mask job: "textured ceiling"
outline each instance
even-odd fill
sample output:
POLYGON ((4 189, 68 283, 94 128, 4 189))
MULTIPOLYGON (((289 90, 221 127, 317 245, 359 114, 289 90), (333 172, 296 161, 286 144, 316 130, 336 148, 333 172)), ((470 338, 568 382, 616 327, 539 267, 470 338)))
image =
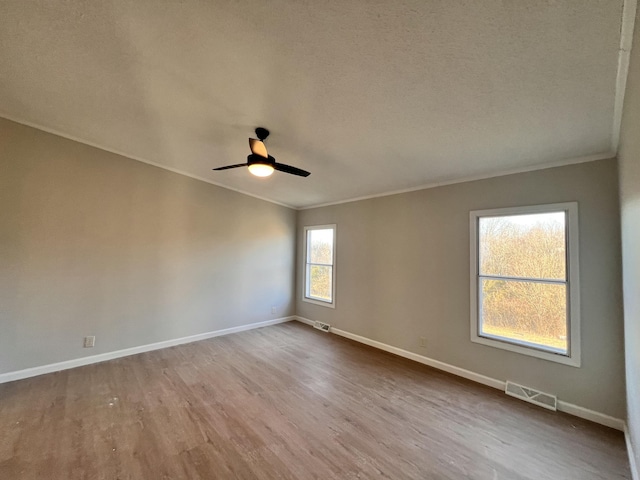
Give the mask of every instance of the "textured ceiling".
POLYGON ((301 207, 544 164, 611 151, 622 0, 458 0, 387 0, 157 1, 3 0, 0 4, 0 115, 47 129, 118 152, 295 207, 301 207), (210 168, 245 161, 248 150, 247 138, 258 125, 273 131, 266 144, 275 159, 313 172, 307 179, 277 173, 266 179, 253 178, 245 169, 215 172, 210 168))

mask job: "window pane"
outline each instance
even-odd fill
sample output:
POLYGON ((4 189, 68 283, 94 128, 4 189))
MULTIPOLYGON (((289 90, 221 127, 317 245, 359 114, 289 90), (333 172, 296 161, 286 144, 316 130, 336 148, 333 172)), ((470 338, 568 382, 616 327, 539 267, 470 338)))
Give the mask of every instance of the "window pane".
POLYGON ((332 286, 332 266, 309 265, 309 297, 317 298, 331 302, 332 286))
POLYGON ((497 280, 482 278, 480 285, 481 308, 479 329, 482 336, 490 336, 530 343, 551 348, 565 354, 568 353, 566 295, 566 285, 506 280, 497 280))
POLYGON ((500 276, 566 280, 565 225, 565 212, 554 212, 553 213, 531 214, 479 218, 479 267, 481 275, 495 275, 500 276))
POLYGON ((330 265, 333 263, 333 229, 320 229, 318 230, 308 230, 308 263, 316 263, 330 265))

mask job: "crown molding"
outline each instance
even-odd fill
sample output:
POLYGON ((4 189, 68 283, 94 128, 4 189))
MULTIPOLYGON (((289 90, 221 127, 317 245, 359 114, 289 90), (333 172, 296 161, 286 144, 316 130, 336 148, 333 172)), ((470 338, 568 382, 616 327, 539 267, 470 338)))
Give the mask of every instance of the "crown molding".
POLYGON ((134 160, 172 172, 181 175, 210 184, 267 202, 291 209, 296 210, 296 207, 286 204, 239 189, 234 188, 188 172, 161 164, 138 156, 129 154, 97 143, 64 133, 56 129, 48 127, 0 112, 0 117, 13 122, 19 124, 33 128, 79 143, 130 159, 134 160))
POLYGON ((617 154, 613 151, 609 151, 601 153, 577 157, 531 166, 509 169, 498 170, 490 173, 424 184, 414 187, 398 190, 389 191, 382 193, 356 197, 338 201, 296 208, 299 210, 305 210, 330 206, 395 195, 462 183, 516 174, 582 163, 614 158, 617 154))
POLYGON ((618 64, 617 69, 613 119, 611 137, 611 145, 612 151, 617 152, 619 144, 624 102, 632 45, 636 12, 637 8, 637 0, 624 0, 621 23, 621 32, 618 56, 618 64))

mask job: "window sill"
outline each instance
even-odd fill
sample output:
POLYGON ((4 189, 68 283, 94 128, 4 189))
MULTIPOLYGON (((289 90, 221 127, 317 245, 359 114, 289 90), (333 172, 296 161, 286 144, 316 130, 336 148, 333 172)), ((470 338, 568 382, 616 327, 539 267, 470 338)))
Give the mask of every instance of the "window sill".
POLYGON ((521 354, 578 368, 581 366, 579 355, 569 356, 539 349, 535 347, 530 347, 509 342, 508 340, 499 340, 476 335, 472 335, 471 340, 472 342, 521 354))
POLYGON ((335 309, 335 304, 332 302, 328 302, 314 299, 306 297, 302 297, 302 301, 316 305, 322 306, 335 309))

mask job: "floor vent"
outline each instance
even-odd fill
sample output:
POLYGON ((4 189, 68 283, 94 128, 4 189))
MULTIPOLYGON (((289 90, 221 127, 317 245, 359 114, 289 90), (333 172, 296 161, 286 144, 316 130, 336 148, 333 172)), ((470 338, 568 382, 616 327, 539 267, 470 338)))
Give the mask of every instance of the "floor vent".
POLYGON ((315 321, 313 325, 314 328, 318 329, 327 333, 328 333, 330 329, 330 325, 322 322, 316 321, 315 321))
POLYGON ((507 381, 505 391, 506 394, 551 410, 556 411, 557 409, 557 397, 553 395, 538 391, 534 389, 530 388, 507 381))

